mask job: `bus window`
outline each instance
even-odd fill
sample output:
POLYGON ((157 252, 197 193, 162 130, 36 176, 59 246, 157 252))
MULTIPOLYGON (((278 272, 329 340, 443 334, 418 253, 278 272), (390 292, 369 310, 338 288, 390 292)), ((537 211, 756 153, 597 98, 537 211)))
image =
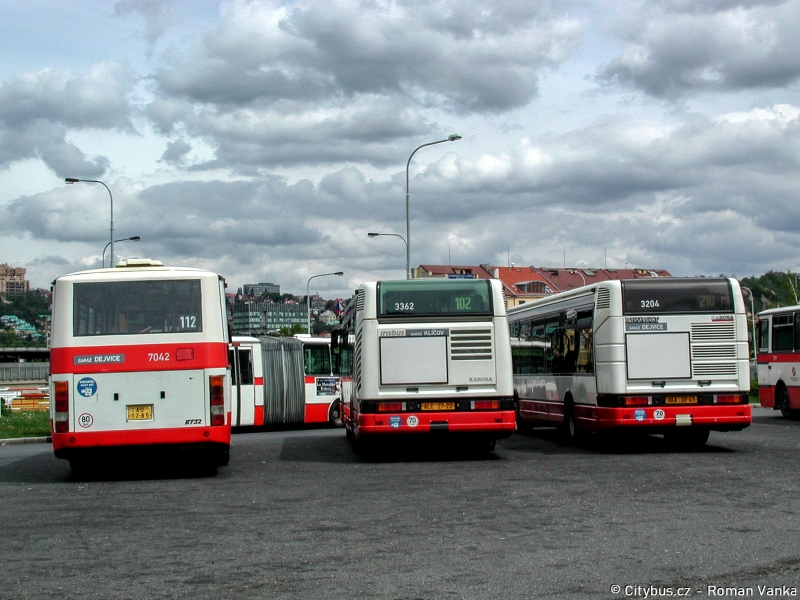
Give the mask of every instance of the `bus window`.
POLYGON ((253 385, 254 382, 253 375, 252 349, 239 348, 239 365, 242 385, 253 385))
POLYGON ((775 315, 772 319, 772 348, 773 352, 789 351, 793 351, 793 315, 775 315))
POLYGON ((545 327, 545 338, 546 342, 545 355, 545 373, 555 373, 555 368, 560 368, 561 346, 561 340, 559 334, 560 315, 549 315, 547 319, 545 327))
POLYGON ((794 313, 794 347, 795 351, 800 351, 800 313, 794 313))
POLYGON ((769 352, 769 320, 761 320, 758 324, 758 333, 759 337, 758 344, 758 348, 759 352, 769 352))
POLYGON ((532 373, 546 373, 546 368, 545 360, 546 338, 545 332, 546 326, 546 319, 539 319, 532 323, 531 341, 534 342, 533 369, 532 373))
POLYGON ((329 349, 327 345, 304 345, 304 363, 306 375, 331 375, 331 367, 329 349))

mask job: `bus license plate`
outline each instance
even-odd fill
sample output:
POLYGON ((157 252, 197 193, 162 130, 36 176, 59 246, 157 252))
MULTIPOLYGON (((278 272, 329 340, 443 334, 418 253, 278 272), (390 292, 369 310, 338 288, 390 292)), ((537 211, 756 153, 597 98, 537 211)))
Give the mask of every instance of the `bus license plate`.
POLYGON ((127 405, 127 421, 134 421, 153 420, 153 405, 127 405))
POLYGON ((455 410, 455 402, 426 402, 421 404, 421 410, 426 411, 438 411, 455 410))
POLYGON ((665 399, 665 404, 698 404, 698 396, 667 396, 665 399))

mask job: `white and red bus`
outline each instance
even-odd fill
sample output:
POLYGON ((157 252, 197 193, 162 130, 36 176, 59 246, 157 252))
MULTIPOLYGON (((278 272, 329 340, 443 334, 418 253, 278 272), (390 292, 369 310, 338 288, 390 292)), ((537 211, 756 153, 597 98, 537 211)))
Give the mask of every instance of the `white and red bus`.
POLYGON ((340 390, 339 379, 332 371, 330 338, 311 337, 305 334, 292 337, 257 337, 233 336, 229 353, 233 383, 232 396, 232 426, 257 426, 283 424, 308 424, 319 423, 340 424, 340 390))
POLYGON ((115 450, 197 450, 209 466, 227 464, 231 437, 230 404, 230 383, 228 373, 228 336, 223 279, 218 274, 200 269, 164 266, 158 261, 138 259, 122 261, 114 268, 79 272, 57 278, 53 284, 50 396, 51 429, 55 456, 67 459, 75 471, 107 457, 115 450))
POLYGON ((761 312, 758 316, 757 370, 759 399, 761 406, 780 410, 784 418, 797 418, 800 414, 800 305, 773 309, 761 312))
POLYGON ((738 431, 752 423, 749 402, 749 357, 747 323, 740 287, 734 278, 648 278, 597 283, 508 309, 509 314, 518 428, 523 430, 535 426, 560 426, 569 440, 582 432, 599 432, 616 429, 660 434, 684 446, 704 445, 711 431, 738 431))
POLYGON ((364 442, 384 436, 439 433, 471 439, 480 448, 493 449, 497 439, 511 435, 515 428, 508 326, 501 285, 497 280, 431 278, 409 280, 368 282, 361 285, 346 312, 342 330, 333 337, 335 366, 342 374, 343 419, 347 436, 357 452, 363 451, 364 442))

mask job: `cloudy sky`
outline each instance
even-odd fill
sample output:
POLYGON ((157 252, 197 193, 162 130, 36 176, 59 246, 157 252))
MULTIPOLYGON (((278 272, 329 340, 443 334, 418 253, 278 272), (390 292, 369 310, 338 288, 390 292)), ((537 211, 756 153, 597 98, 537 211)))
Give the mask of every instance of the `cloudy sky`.
POLYGON ((368 231, 405 234, 406 163, 415 147, 459 133, 464 139, 422 148, 410 165, 412 265, 490 263, 556 266, 665 268, 676 275, 760 274, 768 270, 800 269, 800 0, 385 0, 216 1, 208 0, 0 0, 0 263, 26 267, 33 286, 46 287, 55 276, 99 265, 109 236, 109 197, 101 184, 64 185, 65 177, 103 180, 114 194, 115 239, 139 235, 142 241, 115 244, 116 259, 141 256, 220 271, 233 289, 248 282, 275 281, 288 293, 304 293, 309 276, 343 269, 345 277, 316 278, 310 286, 325 297, 348 295, 363 280, 404 277, 405 248, 397 237, 367 238, 368 231))

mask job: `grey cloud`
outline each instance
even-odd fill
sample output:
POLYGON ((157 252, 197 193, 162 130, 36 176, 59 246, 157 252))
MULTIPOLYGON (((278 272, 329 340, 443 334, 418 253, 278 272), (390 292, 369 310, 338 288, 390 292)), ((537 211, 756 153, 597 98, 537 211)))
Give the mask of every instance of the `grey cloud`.
POLYGON ((797 81, 800 76, 800 4, 784 2, 694 3, 695 7, 703 4, 704 11, 688 10, 686 3, 642 2, 620 30, 627 43, 622 54, 610 62, 599 67, 595 78, 600 84, 639 88, 651 96, 674 99, 689 93, 782 87, 797 81))
POLYGON ((354 0, 336 3, 300 2, 290 8, 274 8, 263 5, 240 5, 217 30, 209 34, 193 56, 176 57, 155 76, 163 95, 225 105, 262 104, 284 101, 309 101, 361 94, 415 98, 423 105, 434 101, 462 111, 501 111, 526 104, 536 93, 536 70, 562 62, 570 53, 582 32, 578 23, 545 3, 535 3, 531 9, 522 3, 486 2, 440 2, 384 6, 371 2, 354 0), (280 15, 278 28, 273 24, 280 15))
POLYGON ((100 176, 109 164, 105 157, 88 157, 76 146, 65 138, 70 128, 130 129, 129 108, 126 98, 129 74, 117 65, 105 64, 97 66, 83 76, 73 76, 66 71, 48 70, 20 75, 0 83, 0 168, 15 161, 38 157, 60 177, 69 176, 92 178, 100 176))

